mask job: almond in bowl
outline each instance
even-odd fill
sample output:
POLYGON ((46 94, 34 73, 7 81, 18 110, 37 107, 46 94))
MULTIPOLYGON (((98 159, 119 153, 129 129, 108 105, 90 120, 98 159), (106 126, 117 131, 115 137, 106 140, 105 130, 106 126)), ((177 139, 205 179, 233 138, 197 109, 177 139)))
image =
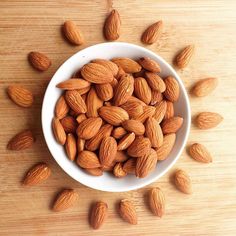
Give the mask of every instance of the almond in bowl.
POLYGON ((164 174, 177 160, 185 144, 189 132, 190 120, 190 111, 188 98, 182 82, 174 70, 161 58, 147 49, 127 43, 105 43, 90 47, 79 52, 67 60, 58 70, 52 79, 46 91, 42 111, 42 122, 45 138, 52 155, 58 163, 68 174, 81 183, 93 188, 106 191, 119 192, 140 188, 152 182, 164 174), (158 102, 153 102, 156 98, 158 92, 158 102))

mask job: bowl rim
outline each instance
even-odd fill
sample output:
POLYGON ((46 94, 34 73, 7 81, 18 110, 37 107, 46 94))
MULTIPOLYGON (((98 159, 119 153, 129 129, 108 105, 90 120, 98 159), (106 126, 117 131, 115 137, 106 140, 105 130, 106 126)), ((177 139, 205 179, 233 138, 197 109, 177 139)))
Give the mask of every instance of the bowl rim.
POLYGON ((174 165, 179 158, 185 146, 190 132, 191 118, 191 114, 190 103, 187 92, 183 83, 180 77, 172 66, 168 63, 160 56, 154 52, 148 49, 138 45, 130 43, 122 42, 106 42, 104 43, 99 43, 85 48, 77 52, 68 58, 59 66, 48 84, 44 95, 41 112, 41 121, 43 133, 44 138, 50 153, 59 166, 72 178, 78 182, 90 188, 102 191, 109 192, 124 192, 142 188, 154 182, 168 172, 174 165), (146 51, 154 57, 158 58, 173 74, 177 80, 183 92, 184 98, 187 105, 186 109, 187 113, 186 114, 187 118, 186 131, 184 135, 182 144, 178 151, 173 160, 164 170, 145 182, 138 185, 139 186, 124 187, 120 190, 112 189, 103 189, 95 186, 91 186, 90 184, 85 181, 81 181, 74 177, 72 173, 68 171, 65 167, 61 165, 53 155, 52 147, 48 143, 48 138, 46 134, 46 127, 44 121, 46 114, 45 108, 47 93, 48 95, 50 85, 63 66, 79 54, 84 53, 88 49, 95 48, 99 46, 103 46, 104 45, 122 45, 127 46, 146 51))

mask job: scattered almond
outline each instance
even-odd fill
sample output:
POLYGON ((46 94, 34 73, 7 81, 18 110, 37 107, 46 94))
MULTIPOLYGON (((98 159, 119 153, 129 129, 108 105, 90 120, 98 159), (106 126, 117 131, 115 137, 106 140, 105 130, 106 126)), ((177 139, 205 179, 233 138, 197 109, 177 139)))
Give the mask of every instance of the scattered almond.
POLYGON ((123 220, 131 224, 136 225, 137 223, 137 215, 136 210, 132 202, 126 199, 124 199, 120 201, 119 210, 120 215, 123 220))
POLYGON ((192 193, 192 189, 190 177, 188 175, 184 170, 177 170, 174 175, 174 182, 177 188, 182 192, 186 194, 190 194, 192 193))
POLYGON ((212 162, 212 157, 208 150, 207 149, 204 145, 197 143, 195 143, 191 145, 189 149, 189 154, 190 152, 191 157, 197 161, 205 163, 209 163, 212 162))
POLYGON ((223 119, 223 118, 220 114, 212 112, 201 112, 196 118, 196 124, 198 128, 203 129, 208 129, 216 127, 223 119))
POLYGON ((91 226, 95 229, 99 229, 102 225, 107 217, 108 210, 108 206, 105 202, 99 201, 100 202, 96 202, 93 206, 90 215, 90 222, 91 226))
POLYGON ((51 65, 52 64, 50 59, 44 54, 39 52, 30 52, 28 56, 28 59, 31 65, 36 69, 40 71, 44 71, 48 70, 51 65))
POLYGON ((194 45, 188 45, 188 46, 181 50, 177 55, 175 59, 175 64, 178 68, 182 69, 186 67, 189 63, 194 53, 194 49, 195 49, 194 45))
POLYGON ((165 197, 163 191, 158 187, 151 189, 149 193, 148 198, 149 206, 153 214, 159 217, 162 217, 164 215, 165 211, 165 197))

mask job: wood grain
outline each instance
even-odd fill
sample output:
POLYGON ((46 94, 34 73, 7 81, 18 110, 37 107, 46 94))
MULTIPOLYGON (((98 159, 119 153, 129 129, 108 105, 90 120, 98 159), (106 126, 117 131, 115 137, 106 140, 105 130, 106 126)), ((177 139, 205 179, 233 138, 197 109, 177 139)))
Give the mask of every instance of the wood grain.
POLYGON ((0 149, 1 153, 0 162, 0 235, 135 235, 236 235, 236 183, 235 176, 236 164, 235 160, 236 122, 236 69, 236 49, 235 45, 236 31, 236 1, 211 0, 181 1, 174 0, 146 1, 118 0, 114 1, 56 0, 46 1, 18 0, 2 0, 0 4, 0 112, 1 116, 0 149), (119 41, 129 42, 141 45, 140 38, 142 32, 150 24, 162 18, 166 30, 158 43, 147 47, 157 53, 171 63, 176 52, 187 44, 195 44, 197 50, 191 65, 183 71, 178 71, 188 90, 194 82, 207 76, 219 77, 220 83, 218 88, 207 98, 195 98, 190 95, 193 118, 199 111, 214 111, 224 115, 224 122, 214 129, 207 131, 198 130, 193 124, 188 143, 197 142, 203 143, 210 151, 214 158, 213 164, 206 165, 193 161, 185 151, 173 169, 155 183, 142 189, 125 193, 109 193, 93 190, 79 184, 64 173, 54 161, 47 148, 41 131, 40 112, 43 95, 48 82, 58 67, 70 56, 81 49, 104 41, 102 30, 104 20, 111 8, 116 8, 120 13, 122 21, 122 33, 119 41), (46 183, 30 188, 22 188, 20 182, 26 170, 38 161, 45 161, 51 166, 53 174, 46 183), (162 219, 154 218, 146 206, 144 195, 151 186, 160 186, 166 194, 167 202, 166 214, 162 219), (57 192, 64 187, 74 188, 79 192, 80 198, 79 202, 73 209, 60 213, 55 213, 50 210, 51 203, 57 192), (32 108, 28 109, 19 108, 8 99, 5 91, 7 86, 14 83, 23 85, 32 90, 35 96, 35 102, 32 108), (20 152, 6 151, 6 144, 13 135, 24 128, 32 128, 38 140, 31 149, 20 152), (103 227, 97 231, 92 230, 88 224, 88 210, 92 201, 103 200, 109 204, 109 217, 103 227), (80 27, 85 36, 86 42, 82 47, 73 47, 66 42, 61 35, 60 27, 64 21, 69 19, 74 20, 80 27), (137 207, 139 222, 138 226, 131 226, 121 220, 115 211, 117 201, 125 197, 133 200, 137 207), (194 194, 187 196, 177 191, 169 181, 169 176, 178 167, 187 170, 192 179, 194 194), (45 52, 53 61, 52 67, 46 73, 39 73, 32 69, 27 61, 27 53, 33 50, 45 52))

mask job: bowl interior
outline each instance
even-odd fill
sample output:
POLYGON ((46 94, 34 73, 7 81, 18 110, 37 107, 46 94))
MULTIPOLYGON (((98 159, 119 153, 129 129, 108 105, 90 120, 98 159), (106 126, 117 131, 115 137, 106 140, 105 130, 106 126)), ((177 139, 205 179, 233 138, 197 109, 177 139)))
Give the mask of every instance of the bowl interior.
POLYGON ((189 102, 186 91, 179 77, 171 66, 160 57, 154 53, 142 47, 136 45, 125 43, 117 43, 104 43, 95 45, 78 52, 67 60, 57 71, 51 80, 47 88, 44 99, 42 109, 42 124, 44 136, 49 149, 54 158, 64 171, 77 181, 92 188, 105 191, 118 192, 126 191, 140 188, 154 181, 168 171, 178 158, 182 151, 185 145, 189 131, 190 123, 190 109, 189 102), (97 58, 110 59, 116 57, 127 57, 135 59, 145 56, 149 57, 157 61, 160 65, 162 69, 161 77, 162 75, 164 77, 170 75, 175 77, 179 83, 180 87, 180 95, 179 99, 175 104, 175 115, 178 115, 184 118, 184 124, 178 132, 176 142, 173 149, 166 160, 159 162, 155 170, 150 175, 143 179, 139 179, 132 175, 128 175, 127 177, 120 179, 114 177, 108 173, 104 173, 103 176, 95 177, 90 175, 85 172, 74 163, 69 160, 66 155, 62 146, 56 142, 52 131, 51 124, 54 114, 55 103, 63 91, 55 87, 58 83, 70 78, 74 73, 74 72, 93 59, 97 58))

